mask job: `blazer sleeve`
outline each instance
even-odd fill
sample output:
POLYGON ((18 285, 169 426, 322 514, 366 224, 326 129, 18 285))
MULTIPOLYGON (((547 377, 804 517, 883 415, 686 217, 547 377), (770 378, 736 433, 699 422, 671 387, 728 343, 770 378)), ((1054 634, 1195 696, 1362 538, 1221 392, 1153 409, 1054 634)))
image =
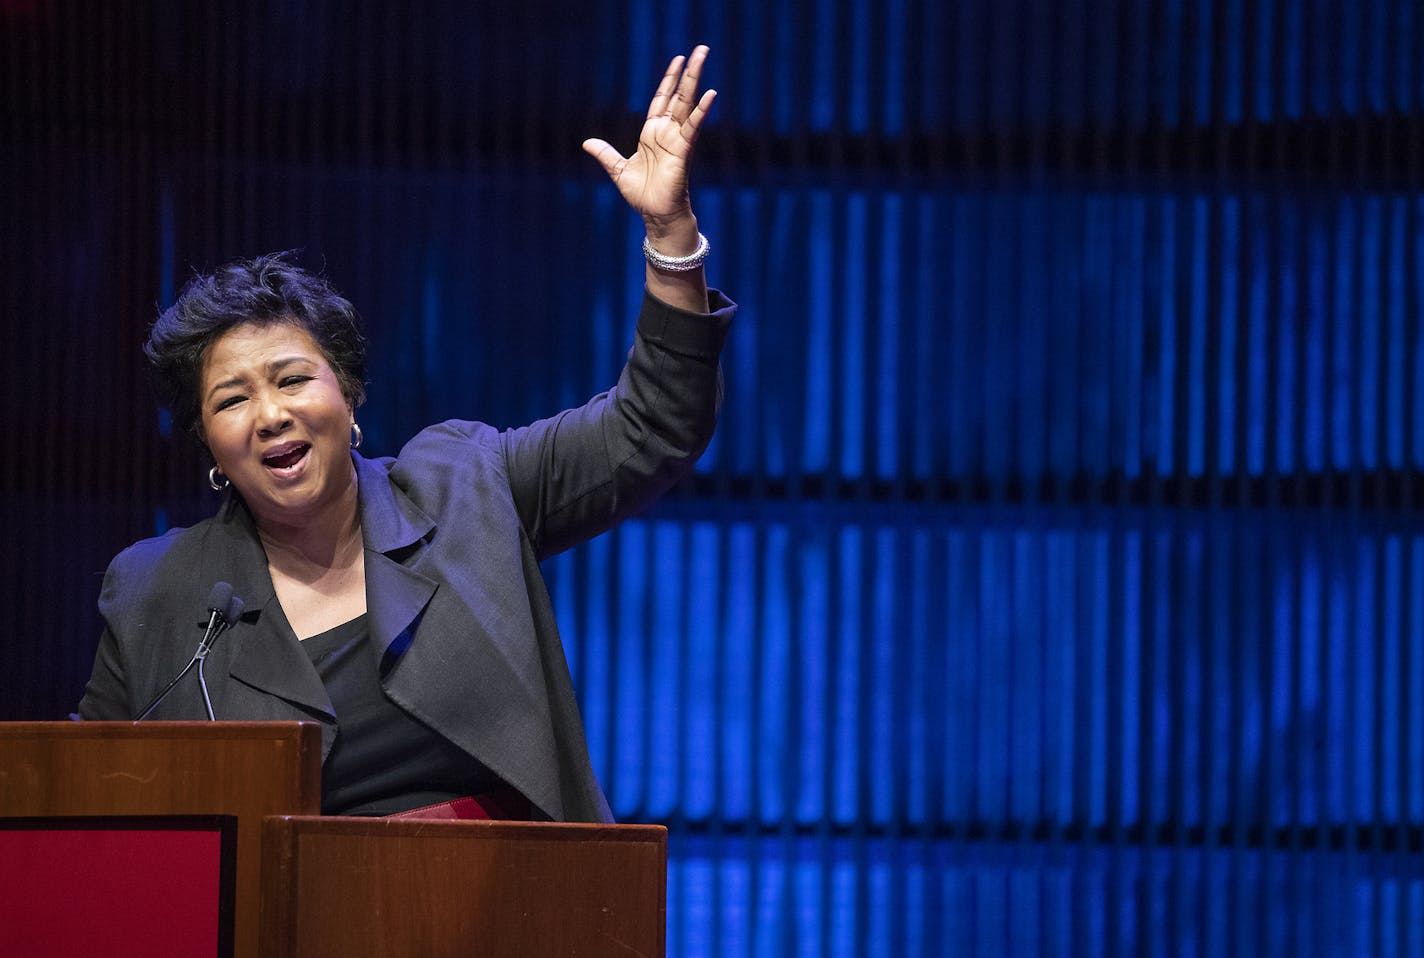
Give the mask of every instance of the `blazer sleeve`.
POLYGON ((709 290, 710 313, 703 316, 667 305, 645 292, 631 351, 616 386, 580 407, 501 435, 501 450, 519 518, 540 560, 598 534, 649 503, 687 472, 711 440, 720 406, 722 382, 719 356, 737 306, 716 290, 709 290))

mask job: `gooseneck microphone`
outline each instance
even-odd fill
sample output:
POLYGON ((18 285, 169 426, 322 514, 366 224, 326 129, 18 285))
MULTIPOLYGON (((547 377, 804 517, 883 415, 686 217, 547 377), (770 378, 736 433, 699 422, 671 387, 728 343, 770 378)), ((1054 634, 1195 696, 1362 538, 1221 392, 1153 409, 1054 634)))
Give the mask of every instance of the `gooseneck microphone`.
POLYGON ((206 607, 208 614, 206 629, 194 655, 187 664, 139 714, 133 721, 143 721, 196 664, 198 668, 198 677, 208 719, 215 719, 203 672, 203 663, 217 638, 241 615, 244 605, 243 600, 233 594, 233 587, 225 582, 217 582, 210 589, 206 607))
POLYGON ((209 625, 194 657, 198 665, 198 678, 208 719, 212 722, 215 718, 204 675, 204 663, 214 640, 240 616, 244 605, 243 600, 231 593, 233 589, 225 583, 217 583, 214 587, 214 597, 217 593, 218 586, 223 586, 229 594, 225 610, 221 612, 209 605, 210 616, 209 625))

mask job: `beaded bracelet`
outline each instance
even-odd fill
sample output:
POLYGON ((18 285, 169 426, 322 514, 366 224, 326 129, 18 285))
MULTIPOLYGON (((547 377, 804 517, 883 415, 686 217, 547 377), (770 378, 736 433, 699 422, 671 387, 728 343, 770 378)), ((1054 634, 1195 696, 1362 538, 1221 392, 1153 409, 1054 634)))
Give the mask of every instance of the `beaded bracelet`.
POLYGON ((702 266, 710 252, 710 244, 705 236, 699 231, 697 248, 690 254, 680 257, 668 256, 657 251, 646 236, 642 245, 643 252, 648 262, 656 269, 671 272, 687 272, 702 266))

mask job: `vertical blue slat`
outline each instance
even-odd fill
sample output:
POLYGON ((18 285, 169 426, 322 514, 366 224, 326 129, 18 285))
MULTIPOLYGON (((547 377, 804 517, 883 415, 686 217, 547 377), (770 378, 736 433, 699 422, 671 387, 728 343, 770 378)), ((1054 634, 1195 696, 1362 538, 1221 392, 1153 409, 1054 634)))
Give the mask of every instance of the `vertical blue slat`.
POLYGON ((1081 631, 1089 651, 1087 659, 1087 733, 1084 740, 1087 761, 1080 763, 1081 773, 1087 781, 1087 806, 1080 811, 1089 827, 1100 828, 1109 824, 1110 809, 1116 807, 1109 796, 1110 779, 1109 744, 1111 733, 1108 651, 1111 634, 1109 609, 1113 538, 1107 531, 1097 530, 1088 536, 1081 556, 1085 573, 1080 579, 1080 605, 1085 622, 1081 631))
MULTIPOLYGON (((945 370, 937 364, 937 345, 952 341, 955 319, 950 298, 939 293, 936 278, 939 273, 949 273, 943 278, 953 287, 953 255, 945 255, 946 262, 934 264, 936 269, 913 269, 909 282, 913 287, 913 322, 906 325, 913 330, 913 412, 907 419, 913 451, 913 467, 910 477, 921 482, 934 476, 946 452, 941 433, 943 419, 951 419, 955 411, 948 401, 948 376, 939 375, 945 370)), ((908 230, 915 248, 924 248, 936 237, 932 230, 943 215, 945 205, 943 193, 921 192, 910 207, 913 212, 913 224, 908 230)))
POLYGON ((1330 43, 1338 62, 1337 75, 1326 79, 1333 82, 1334 105, 1338 104, 1341 113, 1348 116, 1358 115, 1365 106, 1368 90, 1361 82, 1366 79, 1365 70, 1361 63, 1362 49, 1362 12, 1366 4, 1336 4, 1331 11, 1338 19, 1327 32, 1324 18, 1317 24, 1317 32, 1330 43))
POLYGON ((719 953, 729 955, 751 955, 757 931, 755 905, 752 895, 752 870, 757 857, 751 846, 758 840, 734 839, 723 841, 724 856, 718 864, 716 887, 724 906, 714 917, 719 953))
POLYGON ((1046 651, 1044 699, 1045 751, 1045 819, 1061 830, 1081 819, 1081 809, 1075 801, 1075 775, 1079 773, 1075 758, 1081 733, 1079 716, 1075 714, 1079 687, 1085 683, 1077 653, 1083 645, 1076 599, 1078 571, 1074 560, 1079 552, 1081 539, 1076 530, 1055 530, 1048 535, 1045 547, 1045 567, 1044 634, 1046 651))
POLYGON ((1381 341, 1380 332, 1388 318, 1382 300, 1381 271, 1388 260, 1381 243, 1386 225, 1384 208, 1380 196, 1368 196, 1361 201, 1358 253, 1358 294, 1349 307, 1356 320, 1357 338, 1357 359, 1352 372, 1356 394, 1355 403, 1359 415, 1352 431, 1356 433, 1352 466, 1372 470, 1380 467, 1384 459, 1381 431, 1382 410, 1379 404, 1386 376, 1380 357, 1381 341))
POLYGON ((1044 536, 1040 516, 1029 515, 1026 528, 1016 530, 1010 541, 1011 642, 1014 650, 1011 671, 1008 749, 1010 756, 1006 818, 1010 821, 1043 821, 1045 809, 1043 772, 1045 765, 1045 730, 1043 717, 1045 636, 1042 552, 1040 546, 1044 536))
POLYGON ((1240 197, 1227 195, 1220 199, 1217 230, 1221 251, 1217 261, 1220 298, 1213 306, 1219 329, 1217 340, 1219 354, 1212 363, 1211 378, 1216 384, 1219 428, 1215 436, 1208 436, 1208 442, 1215 447, 1216 473, 1229 476, 1245 465, 1236 461, 1237 427, 1240 420, 1237 365, 1243 358, 1237 355, 1238 327, 1242 320, 1238 312, 1241 295, 1239 284, 1243 282, 1239 267, 1244 260, 1241 238, 1242 226, 1240 197))
POLYGON ((1011 813, 1009 786, 1012 757, 1008 740, 1013 645, 1010 619, 1014 598, 1011 588, 1009 537, 1006 529, 975 530, 979 548, 977 593, 974 599, 980 624, 974 653, 975 707, 970 733, 975 743, 972 790, 971 820, 995 822, 1009 820, 1011 813))
MULTIPOLYGON (((649 724, 646 730, 647 756, 647 814, 664 820, 681 811, 683 801, 684 731, 688 718, 687 687, 685 679, 687 635, 683 605, 687 593, 675 588, 650 588, 644 601, 648 611, 647 630, 647 668, 649 724)), ((646 572, 650 584, 664 581, 674 583, 686 581, 684 540, 688 532, 682 523, 656 522, 649 529, 646 572)))
POLYGON ((1082 402, 1083 354, 1087 348, 1079 312, 1084 300, 1077 286, 1079 272, 1077 266, 1078 239, 1082 234, 1080 204, 1061 194, 1053 196, 1049 205, 1049 236, 1045 267, 1048 277, 1048 290, 1053 299, 1056 321, 1047 324, 1053 358, 1049 373, 1053 385, 1046 414, 1050 473, 1063 479, 1079 474, 1087 464, 1081 458, 1080 432, 1083 427, 1082 402))
POLYGON ((1376 726, 1375 704, 1378 693, 1374 655, 1378 633, 1374 597, 1376 593, 1375 578, 1378 572, 1373 543, 1362 537, 1356 541, 1351 551, 1354 562, 1354 610, 1349 637, 1351 688, 1350 716, 1351 732, 1349 747, 1351 762, 1347 777, 1350 787, 1349 820, 1356 823, 1367 823, 1373 820, 1377 795, 1374 789, 1374 753, 1379 731, 1376 726))
MULTIPOLYGON (((654 49, 655 35, 651 29, 628 31, 623 34, 618 45, 628 44, 623 58, 626 63, 625 79, 627 86, 625 93, 625 108, 636 115, 641 115, 646 111, 651 91, 655 89, 665 63, 661 60, 664 51, 654 49)), ((651 0, 632 0, 625 14, 618 18, 628 22, 646 24, 656 22, 654 14, 657 7, 651 0)), ((610 24, 617 20, 610 18, 610 24)))
POLYGON ((826 389, 839 408, 839 434, 833 439, 840 452, 836 466, 837 474, 849 478, 859 478, 865 474, 866 464, 867 400, 876 394, 866 381, 871 373, 867 352, 875 335, 866 320, 869 307, 866 251, 872 245, 869 233, 867 199, 863 193, 855 192, 844 198, 843 216, 837 220, 844 223, 844 243, 836 260, 840 265, 833 305, 840 321, 833 325, 832 340, 838 340, 840 357, 826 389))
MULTIPOLYGON (((717 814, 722 769, 717 740, 731 708, 736 708, 739 703, 722 699, 722 635, 726 628, 717 607, 729 584, 721 579, 723 539, 719 527, 707 521, 693 524, 687 535, 685 576, 680 589, 687 598, 676 627, 685 637, 687 653, 682 668, 686 730, 684 738, 673 746, 684 756, 680 813, 695 820, 705 820, 717 814)), ((674 637, 668 634, 662 641, 672 641, 674 637)))
POLYGON ((1214 26, 1213 19, 1216 4, 1199 2, 1189 5, 1193 44, 1189 53, 1193 67, 1192 88, 1191 92, 1193 105, 1192 118, 1198 126, 1207 126, 1214 119, 1221 119, 1214 116, 1215 94, 1213 76, 1216 66, 1214 60, 1227 57, 1227 51, 1215 47, 1212 43, 1214 26))
POLYGON ((834 689, 827 687, 833 675, 828 646, 832 628, 831 565, 827 538, 831 533, 812 532, 801 544, 795 559, 798 582, 794 593, 799 621, 798 639, 799 655, 794 665, 799 674, 799 697, 796 702, 795 729, 799 748, 793 759, 796 770, 796 792, 788 797, 794 804, 795 821, 803 825, 828 820, 832 809, 824 800, 832 769, 830 750, 832 742, 828 719, 833 713, 834 689))
POLYGON ((1236 430, 1245 434, 1245 461, 1238 464, 1238 468, 1255 477, 1266 472, 1271 396, 1268 388, 1273 359, 1268 347, 1272 318, 1270 312, 1272 273, 1272 252, 1278 248, 1271 230, 1279 208, 1271 197, 1259 196, 1251 204, 1251 214, 1248 218, 1250 239, 1249 276, 1250 291, 1247 317, 1242 318, 1249 326, 1246 342, 1247 356, 1240 359, 1246 371, 1247 393, 1244 406, 1244 420, 1236 425, 1236 430))
POLYGON ((1377 625, 1376 649, 1380 659, 1374 664, 1377 676, 1375 750, 1371 760, 1374 774, 1372 783, 1375 799, 1372 820, 1387 825, 1397 825, 1404 821, 1401 794, 1402 773, 1414 757, 1403 752, 1398 718, 1405 709, 1400 695, 1404 656, 1404 641, 1394 641, 1394 637, 1404 638, 1402 555, 1401 542, 1398 536, 1389 535, 1378 546, 1381 563, 1377 582, 1381 618, 1377 625))
POLYGON ((778 848, 768 839, 765 844, 773 847, 762 853, 756 884, 766 892, 755 902, 757 937, 755 953, 759 958, 792 953, 790 945, 790 871, 782 848, 778 848), (773 856, 773 850, 783 852, 780 856, 773 856))
POLYGON ((1106 386, 1110 378, 1104 365, 1112 341, 1107 304, 1112 303, 1107 293, 1114 260, 1111 227, 1103 203, 1091 196, 1082 201, 1083 210, 1080 266, 1083 285, 1080 291, 1084 306, 1080 312, 1085 353, 1082 405, 1083 428, 1080 437, 1080 458, 1086 468, 1097 473, 1106 472, 1113 464, 1109 425, 1112 421, 1112 398, 1106 386))
POLYGON ((917 717, 902 692, 907 684, 901 678, 923 665, 909 655, 912 647, 904 630, 896 584, 910 579, 910 570, 899 567, 901 533, 890 527, 875 528, 867 578, 865 627, 861 640, 869 647, 861 665, 869 677, 863 685, 869 692, 861 717, 862 741, 868 743, 869 752, 862 756, 860 772, 869 785, 860 810, 862 819, 881 827, 891 826, 903 795, 913 785, 908 781, 907 739, 916 732, 917 717))
POLYGON ((1207 799, 1206 782, 1202 774, 1205 754, 1209 749, 1208 728, 1198 721, 1215 697, 1206 649, 1212 641, 1207 628, 1207 577, 1204 573, 1207 546, 1206 531, 1197 519, 1180 536, 1175 595, 1179 597, 1176 610, 1163 624, 1163 634, 1168 644, 1163 656, 1168 662, 1169 674, 1174 675, 1178 698, 1176 711, 1165 718, 1173 724, 1175 786, 1170 788, 1169 808, 1176 807, 1176 817, 1166 822, 1184 833, 1187 828, 1203 826, 1207 799))
POLYGON ((879 50, 883 80, 878 108, 880 131, 889 136, 903 136, 912 120, 907 114, 908 90, 917 78, 907 76, 908 68, 914 65, 912 45, 913 36, 909 26, 911 14, 909 0, 884 0, 881 5, 886 26, 885 38, 879 50))
MULTIPOLYGON (((1325 803, 1327 820, 1342 823, 1352 822, 1354 816, 1347 783, 1349 771, 1349 726, 1347 713, 1350 666, 1347 656, 1352 609, 1348 591, 1352 578, 1339 550, 1333 548, 1326 556, 1327 583, 1329 587, 1327 661, 1325 672, 1326 727, 1325 754, 1327 769, 1325 803)), ((1339 535, 1340 525, 1333 522, 1331 531, 1339 535)))
POLYGON ((1180 202, 1176 196, 1168 195, 1156 199, 1152 219, 1158 230, 1147 238, 1153 249, 1147 262, 1149 271, 1148 282, 1155 280, 1155 289, 1149 287, 1143 320, 1149 329, 1144 333, 1153 347, 1146 351, 1146 385, 1155 387, 1144 399, 1144 455, 1149 472, 1159 475, 1171 475, 1175 468, 1174 437, 1178 433, 1173 419, 1181 414, 1176 401, 1179 371, 1183 364, 1177 354, 1179 284, 1177 239, 1180 202))
POLYGON ((1267 352, 1275 374, 1267 377, 1276 387, 1270 395, 1266 463, 1268 473, 1289 473, 1297 467, 1296 422, 1308 413, 1296 404, 1297 380, 1303 373, 1297 361, 1298 340, 1311 329, 1311 324, 1298 319, 1308 307, 1302 305, 1302 288, 1308 276, 1314 275, 1315 263, 1308 258, 1315 250, 1314 237, 1303 237, 1301 233, 1310 228, 1309 208, 1299 209, 1293 204, 1282 204, 1280 225, 1275 244, 1279 269, 1273 280, 1276 287, 1274 301, 1276 308, 1271 318, 1273 338, 1269 334, 1267 352))
POLYGON ((646 522, 626 523, 615 533, 614 552, 593 551, 589 558, 591 575, 595 568, 604 569, 615 563, 618 570, 617 627, 613 640, 616 650, 614 686, 618 705, 613 748, 617 770, 610 799, 616 817, 626 821, 633 814, 648 814, 650 762, 657 759, 649 754, 649 731, 655 713, 647 691, 650 664, 645 637, 649 635, 646 594, 652 572, 647 561, 649 532, 646 522))
POLYGON ((974 711, 977 686, 973 654, 979 629, 975 596, 975 573, 979 567, 974 540, 964 529, 956 528, 945 532, 946 557, 944 582, 947 652, 944 661, 944 693, 937 703, 943 725, 943 791, 940 797, 939 820, 946 822, 974 822, 977 809, 972 800, 971 786, 975 779, 974 725, 967 718, 974 711))
POLYGON ((858 525, 840 529, 833 551, 837 567, 831 569, 835 624, 827 633, 834 633, 827 684, 831 687, 831 707, 826 715, 831 724, 826 743, 826 758, 830 767, 830 792, 826 818, 836 825, 850 825, 861 819, 865 796, 860 792, 862 763, 870 759, 860 751, 860 731, 867 704, 862 698, 862 676, 868 657, 861 655, 866 617, 864 606, 866 591, 863 586, 868 568, 863 531, 858 525))
POLYGON ((1408 559, 1408 623, 1402 637, 1407 650, 1406 660, 1409 666, 1405 675, 1408 707, 1400 711, 1407 730, 1407 752, 1409 758, 1404 767, 1407 783, 1408 802, 1404 814, 1410 822, 1424 821, 1424 762, 1416 761, 1417 757, 1424 754, 1424 539, 1415 534, 1409 538, 1408 559))
POLYGON ((1359 398, 1355 384, 1352 380, 1354 365, 1357 361, 1356 315, 1355 306, 1361 294, 1356 240, 1360 225, 1360 205, 1350 198, 1336 205, 1337 224, 1334 238, 1334 261, 1329 266, 1334 295, 1328 305, 1328 343, 1331 354, 1330 367, 1326 372, 1329 396, 1329 412, 1326 466, 1341 471, 1353 470, 1356 465, 1358 409, 1357 404, 1359 398))
POLYGON ((1385 329, 1385 387, 1382 393, 1384 407, 1381 411, 1383 422, 1383 466, 1395 471, 1403 470, 1407 464, 1406 450, 1408 439, 1405 426, 1408 420, 1407 393, 1409 355, 1406 312, 1408 278, 1406 271, 1406 237, 1408 206, 1401 196, 1390 196, 1387 201, 1387 235, 1383 268, 1385 272, 1384 287, 1385 309, 1381 322, 1385 329))
POLYGON ((1017 465, 1013 460, 1017 387, 1020 378, 1014 349, 1017 284, 1012 281, 1016 233, 1011 202, 1000 195, 989 195, 976 202, 982 221, 983 260, 979 263, 982 299, 978 305, 982 312, 967 318, 982 328, 984 347, 982 366, 983 374, 977 381, 981 422, 978 436, 982 470, 992 483, 998 484, 1015 473, 1017 465), (1001 317, 1001 321, 984 323, 983 316, 1001 317))
POLYGON ((1047 447, 1046 397, 1051 381, 1049 372, 1051 360, 1047 353, 1047 318, 1049 314, 1046 289, 1051 279, 1041 272, 1046 256, 1048 209, 1042 196, 1035 194, 1022 198, 1013 208, 1019 237, 1016 255, 1021 279, 1015 285, 1018 291, 1018 309, 1015 325, 1021 330, 1016 352, 1019 377, 1016 397, 1015 458, 1020 475, 1028 477, 1045 475, 1047 447))
POLYGON ((901 339, 902 313, 901 288, 906 285, 910 271, 901 268, 904 258, 900 240, 904 233, 905 205, 901 194, 891 194, 882 201, 881 228, 875 242, 880 252, 876 267, 878 282, 874 284, 872 329, 878 332, 875 352, 878 358, 870 391, 872 416, 875 441, 866 457, 876 478, 888 480, 904 474, 909 458, 902 453, 901 429, 914 421, 914 411, 908 398, 915 393, 900 381, 900 369, 911 365, 902 360, 913 351, 923 349, 926 342, 901 339))
POLYGON ((1359 56, 1363 63, 1364 92, 1365 102, 1361 111, 1376 115, 1382 114, 1394 106, 1390 88, 1391 48, 1392 34, 1389 19, 1396 6, 1395 2, 1377 2, 1368 5, 1360 13, 1364 20, 1359 56))
MULTIPOLYGON (((841 39, 852 35, 854 31, 847 31, 843 22, 843 0, 815 0, 810 35, 811 68, 806 89, 802 94, 799 107, 810 130, 821 132, 842 127, 839 107, 848 107, 853 116, 857 104, 864 110, 866 102, 854 103, 838 102, 837 95, 841 88, 839 81, 844 76, 839 67, 844 61, 841 39)), ((803 31, 799 36, 799 43, 804 43, 807 38, 803 31)), ((807 20, 800 20, 803 29, 807 20)))
POLYGON ((1300 728, 1296 739, 1298 772, 1295 784, 1300 793, 1300 800, 1295 812, 1295 820, 1303 826, 1320 825, 1326 821, 1319 785, 1325 770, 1316 743, 1324 739, 1324 663, 1321 652, 1324 637, 1322 563, 1320 539, 1313 529, 1311 534, 1303 539, 1299 553, 1300 575, 1297 627, 1300 653, 1297 665, 1301 697, 1298 704, 1300 728))
POLYGON ((1209 317, 1220 305, 1209 301, 1209 279, 1214 265, 1219 262, 1213 255, 1213 204, 1209 196, 1197 195, 1192 198, 1190 219, 1191 239, 1190 281, 1188 297, 1187 331, 1189 350, 1185 363, 1187 407, 1184 411, 1186 428, 1186 461, 1181 464, 1187 474, 1194 477, 1204 475, 1208 438, 1206 434, 1206 411, 1208 387, 1207 348, 1209 317))
POLYGON ((1348 468, 1348 462, 1333 463, 1331 441, 1341 420, 1332 414, 1336 408, 1335 371, 1331 362, 1332 352, 1340 347, 1330 290, 1347 287, 1350 275, 1347 262, 1331 263, 1332 256, 1341 256, 1340 224, 1351 216, 1348 204, 1342 203, 1312 211, 1307 256, 1308 271, 1302 285, 1307 297, 1305 304, 1307 318, 1300 344, 1303 359, 1298 390, 1303 390, 1304 406, 1299 427, 1302 432, 1300 458, 1291 468, 1320 472, 1332 467, 1348 468), (1338 265, 1346 270, 1338 285, 1335 281, 1334 270, 1338 265))
POLYGON ((759 778, 755 757, 760 749, 758 718, 759 683, 766 677, 759 667, 758 652, 762 645, 757 619, 757 579, 764 561, 754 529, 746 523, 736 523, 728 532, 723 572, 727 586, 724 598, 724 629, 712 638, 715 645, 714 653, 722 659, 722 683, 717 695, 724 708, 718 734, 720 741, 716 815, 729 822, 755 822, 757 807, 753 787, 759 778))
POLYGON ((832 229, 832 198, 827 193, 819 192, 810 198, 810 208, 804 212, 808 216, 809 246, 806 255, 809 298, 805 305, 809 325, 804 346, 806 375, 805 414, 798 424, 802 431, 800 465, 809 472, 822 472, 832 463, 832 437, 829 430, 831 406, 838 398, 832 382, 832 353, 834 346, 832 315, 836 305, 834 239, 832 229))
POLYGON ((1182 783, 1174 781, 1174 771, 1180 767, 1180 756, 1173 747, 1173 715, 1180 714, 1182 706, 1181 682, 1185 679, 1184 671, 1173 669, 1170 621, 1182 612, 1173 603, 1172 584, 1181 582, 1179 563, 1175 561, 1181 531, 1169 525, 1164 527, 1159 519, 1154 522, 1144 542, 1143 609, 1141 618, 1143 655, 1141 708, 1143 745, 1143 757, 1139 788, 1142 802, 1141 822, 1151 828, 1143 841, 1156 857, 1156 827, 1171 824, 1172 815, 1183 789, 1182 783))
POLYGON ((1139 722, 1142 696, 1151 692, 1142 688, 1141 662, 1143 637, 1142 602, 1144 594, 1144 552, 1148 544, 1140 531, 1133 529, 1120 533, 1118 540, 1120 571, 1116 583, 1118 589, 1112 601, 1118 610, 1117 625, 1119 631, 1112 639, 1117 647, 1119 675, 1116 684, 1117 701, 1113 720, 1119 743, 1115 805, 1118 811, 1117 824, 1128 827, 1144 824, 1144 810, 1140 805, 1143 770, 1148 764, 1142 752, 1141 737, 1144 730, 1139 722))
POLYGON ((1285 766, 1293 760, 1296 752, 1288 746, 1296 734, 1294 724, 1299 705, 1294 696, 1294 677, 1297 673, 1295 639, 1300 633, 1299 623, 1295 620, 1298 569, 1295 557, 1299 554, 1288 528, 1282 524, 1272 528, 1269 541, 1271 562, 1267 616, 1270 629, 1261 636, 1269 645, 1264 661, 1267 684, 1264 746, 1268 757, 1263 825, 1272 830, 1284 828, 1292 822, 1296 796, 1292 787, 1295 781, 1291 768, 1285 766))
POLYGON ((926 832, 934 819, 935 799, 942 788, 943 753, 941 744, 945 722, 941 721, 936 708, 946 691, 942 664, 949 638, 945 632, 946 616, 941 612, 945 584, 934 577, 934 571, 943 567, 939 562, 941 537, 922 527, 900 533, 907 542, 907 560, 899 581, 910 588, 904 640, 897 644, 909 661, 901 675, 910 713, 904 732, 906 786, 903 794, 894 797, 904 802, 904 818, 926 832))
POLYGON ((759 610, 758 707, 761 722, 756 731, 759 747, 754 757, 760 790, 756 796, 758 820, 770 822, 786 822, 794 819, 795 797, 790 788, 790 779, 799 757, 792 745, 799 740, 792 734, 799 685, 793 681, 793 670, 800 666, 792 658, 792 625, 791 554, 788 531, 784 525, 773 525, 766 533, 761 574, 763 602, 759 610))

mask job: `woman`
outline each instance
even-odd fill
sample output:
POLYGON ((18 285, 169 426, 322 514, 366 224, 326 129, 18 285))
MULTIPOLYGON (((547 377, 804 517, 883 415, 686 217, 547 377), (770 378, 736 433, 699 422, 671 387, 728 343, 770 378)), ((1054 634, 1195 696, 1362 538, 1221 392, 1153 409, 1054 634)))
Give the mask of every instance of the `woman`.
POLYGON ((708 251, 689 203, 687 162, 715 92, 697 93, 706 47, 672 61, 655 94, 634 155, 626 158, 601 139, 583 143, 646 222, 647 290, 633 350, 616 387, 582 407, 520 429, 501 432, 479 423, 450 421, 422 431, 393 459, 363 459, 355 411, 363 400, 364 346, 352 308, 323 282, 273 256, 238 264, 194 281, 156 323, 146 349, 167 405, 206 445, 214 460, 209 482, 229 491, 216 517, 128 548, 111 563, 99 601, 106 626, 80 712, 84 719, 136 718, 194 655, 215 583, 230 584, 244 609, 200 664, 207 681, 186 675, 151 712, 158 719, 223 719, 316 719, 323 727, 323 811, 340 814, 391 814, 449 802, 478 816, 604 821, 612 817, 590 765, 579 713, 538 561, 609 527, 659 494, 690 466, 711 438, 719 392, 718 353, 735 306, 705 285, 701 265, 708 251))

